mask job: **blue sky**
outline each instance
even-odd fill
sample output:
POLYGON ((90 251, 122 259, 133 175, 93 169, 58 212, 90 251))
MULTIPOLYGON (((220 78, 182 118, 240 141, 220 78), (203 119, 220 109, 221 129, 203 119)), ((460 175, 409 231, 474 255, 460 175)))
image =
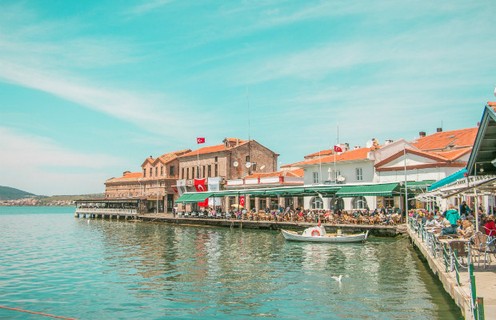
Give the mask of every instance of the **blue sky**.
POLYGON ((481 117, 485 102, 494 100, 496 36, 495 1, 174 1, 155 0, 151 1, 10 1, 0 0, 0 184, 44 195, 103 192, 106 178, 121 175, 124 170, 139 171, 144 158, 184 148, 196 148, 196 136, 206 136, 206 145, 219 144, 226 137, 252 138, 278 153, 282 164, 300 161, 304 155, 328 148, 336 143, 339 126, 339 141, 362 146, 373 137, 382 142, 387 139, 415 139, 420 131, 431 133, 441 126, 446 130, 474 127, 481 117))

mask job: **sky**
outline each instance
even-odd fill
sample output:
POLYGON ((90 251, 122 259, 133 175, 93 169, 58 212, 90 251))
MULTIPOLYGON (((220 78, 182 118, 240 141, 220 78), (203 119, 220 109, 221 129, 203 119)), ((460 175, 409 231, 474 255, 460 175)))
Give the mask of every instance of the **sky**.
POLYGON ((495 1, 312 1, 178 1, 170 0, 126 1, 122 0, 44 1, 0 0, 0 184, 43 195, 101 193, 106 179, 121 176, 123 171, 140 171, 144 158, 186 148, 197 149, 196 137, 206 137, 206 146, 220 144, 225 137, 252 138, 279 154, 279 165, 301 161, 305 155, 332 147, 336 142, 362 146, 373 137, 381 143, 388 139, 415 140, 421 130, 431 134, 440 126, 446 131, 477 126, 487 101, 493 101, 496 82, 496 46, 495 1))

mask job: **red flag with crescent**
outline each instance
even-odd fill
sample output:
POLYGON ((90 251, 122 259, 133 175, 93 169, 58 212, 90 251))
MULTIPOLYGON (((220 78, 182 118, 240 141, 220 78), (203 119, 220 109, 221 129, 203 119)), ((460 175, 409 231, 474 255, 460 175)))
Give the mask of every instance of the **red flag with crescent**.
MULTIPOLYGON (((194 179, 194 185, 197 192, 203 192, 207 191, 207 188, 205 184, 206 179, 194 179)), ((208 196, 204 201, 200 202, 198 202, 198 205, 201 207, 208 207, 208 196)))
POLYGON ((201 144, 205 143, 205 137, 197 137, 197 144, 201 144))
POLYGON ((334 151, 337 152, 343 152, 342 148, 338 145, 335 145, 334 147, 334 151))
POLYGON ((245 196, 240 196, 239 199, 239 205, 243 207, 245 206, 245 196))

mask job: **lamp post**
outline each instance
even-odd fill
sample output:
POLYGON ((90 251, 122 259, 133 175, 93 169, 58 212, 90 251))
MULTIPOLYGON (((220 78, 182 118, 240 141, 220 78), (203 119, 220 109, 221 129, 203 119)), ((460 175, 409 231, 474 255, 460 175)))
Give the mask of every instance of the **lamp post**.
POLYGON ((408 223, 408 200, 407 175, 407 169, 406 162, 407 164, 406 153, 406 147, 404 144, 404 176, 405 194, 405 223, 408 223))
MULTIPOLYGON (((477 180, 476 178, 477 176, 477 164, 479 163, 475 163, 474 166, 474 190, 474 194, 475 198, 474 205, 476 229, 476 232, 480 231, 479 230, 479 220, 478 203, 477 188, 476 190, 475 184, 477 180)), ((480 167, 479 169, 482 174, 484 170, 483 167, 480 167)))

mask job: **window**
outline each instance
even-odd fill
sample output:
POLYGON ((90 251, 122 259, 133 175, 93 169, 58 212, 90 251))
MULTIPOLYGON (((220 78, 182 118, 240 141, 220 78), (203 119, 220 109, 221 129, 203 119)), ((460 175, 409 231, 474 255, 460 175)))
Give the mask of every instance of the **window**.
POLYGON ((191 173, 192 171, 192 179, 196 178, 195 177, 195 167, 190 168, 192 169, 191 173))
POLYGON ((143 177, 146 177, 146 168, 144 168, 143 171, 143 177))
POLYGON ((149 177, 152 177, 153 172, 153 168, 150 168, 149 171, 149 177))
POLYGON ((186 168, 186 179, 189 179, 189 168, 186 168))
POLYGON ((256 163, 252 163, 252 171, 256 171, 256 163))
POLYGON ((184 168, 181 168, 181 179, 184 179, 185 177, 184 172, 184 168))
POLYGON ((219 176, 218 175, 218 166, 216 162, 215 166, 214 170, 215 168, 215 177, 219 176))
POLYGON ((163 176, 164 174, 164 166, 162 164, 161 168, 161 172, 160 175, 163 176))
POLYGON ((352 203, 353 209, 364 209, 368 208, 368 206, 366 198, 362 196, 358 196, 358 197, 353 198, 352 203))
POLYGON ((363 179, 363 173, 362 168, 356 168, 356 180, 358 181, 362 181, 363 179))
POLYGON ((158 174, 158 167, 155 167, 155 175, 157 178, 158 174))
POLYGON ((250 162, 250 157, 248 154, 245 159, 246 162, 250 162))
POLYGON ((319 183, 319 173, 317 172, 313 172, 313 183, 319 183))
POLYGON ((208 177, 211 177, 212 170, 210 169, 212 169, 210 164, 209 166, 208 164, 208 177))
POLYGON ((311 208, 314 209, 323 209, 323 203, 321 198, 319 197, 314 197, 311 201, 311 208))
POLYGON ((203 166, 202 177, 205 178, 206 176, 206 166, 205 165, 203 166))
POLYGON ((170 166, 169 169, 169 176, 174 176, 175 174, 175 168, 174 166, 170 166))

